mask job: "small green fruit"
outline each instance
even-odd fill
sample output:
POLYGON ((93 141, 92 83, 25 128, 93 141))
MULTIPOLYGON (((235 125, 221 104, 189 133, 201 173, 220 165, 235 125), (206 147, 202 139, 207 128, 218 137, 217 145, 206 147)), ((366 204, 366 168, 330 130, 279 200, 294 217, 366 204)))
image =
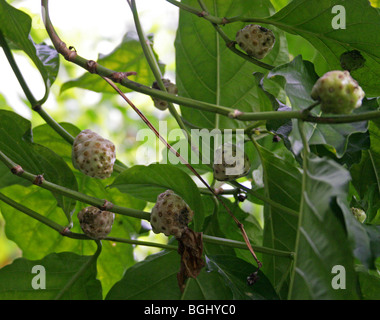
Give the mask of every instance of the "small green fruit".
POLYGON ((78 213, 78 219, 80 223, 81 228, 85 234, 94 239, 102 239, 106 237, 111 231, 113 222, 115 217, 114 213, 107 211, 103 211, 95 207, 91 206, 83 209, 78 213))
POLYGON ((162 193, 157 197, 157 201, 151 212, 150 221, 152 229, 154 233, 163 233, 167 236, 173 235, 177 238, 181 238, 182 234, 187 228, 193 217, 194 213, 187 204, 180 196, 176 194, 171 190, 167 190, 163 193, 162 193))
POLYGON ((357 220, 361 223, 363 223, 365 221, 366 217, 366 213, 361 209, 352 207, 351 210, 351 211, 357 220))
POLYGON ((115 148, 113 143, 88 129, 81 132, 74 140, 72 151, 72 160, 74 167, 83 173, 89 176, 102 179, 110 177, 113 171, 113 166, 116 159, 115 148))
MULTIPOLYGON (((164 85, 168 93, 175 95, 178 93, 178 89, 177 86, 168 79, 162 79, 164 85)), ((168 108, 168 102, 164 100, 154 97, 152 97, 155 107, 161 110, 164 110, 168 108)), ((154 81, 153 85, 152 86, 153 89, 160 90, 160 88, 158 85, 157 81, 154 81)))
POLYGON ((313 87, 311 93, 311 97, 315 100, 320 100, 321 104, 321 111, 325 113, 342 114, 347 114, 352 112, 356 108, 360 107, 365 94, 361 87, 358 84, 350 75, 349 71, 329 71, 320 78, 317 81, 313 87))
POLYGON ((248 55, 252 56, 257 59, 263 59, 272 49, 275 43, 275 37, 272 31, 259 25, 251 24, 238 31, 235 38, 237 43, 248 55))
POLYGON ((247 175, 250 169, 250 163, 249 159, 247 155, 243 150, 239 148, 234 144, 226 143, 218 148, 215 152, 213 168, 214 178, 219 181, 232 181, 244 176, 247 175))

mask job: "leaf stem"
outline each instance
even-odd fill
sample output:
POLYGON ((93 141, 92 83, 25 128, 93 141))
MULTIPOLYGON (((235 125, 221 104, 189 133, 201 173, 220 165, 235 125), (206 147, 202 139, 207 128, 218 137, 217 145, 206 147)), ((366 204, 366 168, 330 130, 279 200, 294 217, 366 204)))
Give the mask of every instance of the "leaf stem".
MULTIPOLYGON (((203 241, 205 242, 227 246, 234 247, 234 248, 247 249, 246 243, 244 242, 228 239, 221 238, 213 236, 207 235, 203 235, 203 241)), ((278 256, 285 257, 292 259, 294 254, 293 252, 284 251, 260 246, 252 246, 253 249, 257 252, 278 256)))
POLYGON ((24 213, 34 219, 61 233, 65 228, 66 227, 62 226, 46 217, 28 208, 23 205, 18 203, 0 192, 0 200, 18 210, 24 213))
MULTIPOLYGON (((46 180, 42 178, 42 181, 36 185, 40 187, 50 191, 55 192, 76 200, 101 208, 104 206, 105 200, 99 199, 64 187, 53 183, 46 180)), ((21 166, 15 163, 9 158, 0 150, 0 160, 15 174, 21 178, 25 179, 35 184, 40 176, 33 174, 23 170, 21 166)), ((116 213, 136 218, 148 220, 149 221, 150 217, 150 213, 148 212, 138 210, 119 206, 113 204, 111 208, 106 210, 116 213)))
MULTIPOLYGON (((295 245, 295 253, 297 253, 299 245, 301 231, 301 227, 303 224, 303 215, 305 203, 305 198, 306 188, 308 169, 308 159, 310 150, 305 132, 304 125, 303 121, 301 119, 298 123, 298 128, 301 138, 303 145, 303 173, 302 182, 301 199, 300 203, 298 224, 295 245)), ((295 257, 292 270, 291 271, 290 281, 288 295, 288 299, 290 300, 292 296, 297 264, 297 254, 295 254, 295 257)))
MULTIPOLYGON (((128 2, 131 8, 133 15, 137 32, 139 37, 140 43, 142 47, 145 57, 155 77, 156 81, 158 85, 161 90, 167 92, 167 90, 164 84, 162 79, 162 75, 157 61, 152 50, 150 45, 147 44, 148 41, 145 36, 140 22, 135 0, 131 0, 133 1, 128 2)), ((168 101, 168 107, 170 112, 177 122, 179 126, 184 132, 189 144, 191 145, 191 135, 189 131, 183 122, 181 117, 176 110, 172 102, 168 101)))
MULTIPOLYGON (((63 236, 74 239, 83 240, 93 240, 84 234, 71 232, 65 227, 60 225, 46 217, 23 205, 14 201, 0 192, 0 200, 6 203, 21 212, 41 222, 60 233, 63 236)), ((152 242, 114 237, 106 237, 101 240, 107 241, 123 243, 135 245, 155 247, 170 250, 177 250, 178 246, 152 242)), ((248 250, 245 242, 228 239, 207 235, 203 235, 204 242, 222 245, 237 248, 248 250)), ((267 254, 292 258, 294 253, 258 246, 252 246, 256 251, 267 254)))
POLYGON ((16 62, 5 38, 3 34, 0 29, 0 45, 2 48, 15 75, 25 95, 33 108, 37 105, 37 101, 33 95, 26 82, 16 62))
MULTIPOLYGON (((332 117, 316 117, 309 115, 302 114, 302 111, 277 111, 255 112, 243 112, 222 106, 171 94, 161 90, 157 90, 133 81, 125 77, 118 82, 122 85, 134 91, 175 103, 182 106, 193 108, 199 110, 212 112, 241 121, 279 120, 286 119, 301 119, 306 122, 325 123, 333 124, 334 123, 343 123, 363 121, 378 118, 380 118, 380 110, 361 114, 347 115, 332 117)), ((83 68, 92 73, 96 73, 101 76, 113 79, 113 75, 119 73, 115 71, 98 64, 91 60, 88 60, 78 55, 76 51, 71 51, 66 45, 58 36, 53 27, 49 16, 48 7, 48 0, 42 0, 42 8, 45 26, 51 40, 57 51, 67 60, 83 68), (95 63, 96 68, 92 67, 95 63)))

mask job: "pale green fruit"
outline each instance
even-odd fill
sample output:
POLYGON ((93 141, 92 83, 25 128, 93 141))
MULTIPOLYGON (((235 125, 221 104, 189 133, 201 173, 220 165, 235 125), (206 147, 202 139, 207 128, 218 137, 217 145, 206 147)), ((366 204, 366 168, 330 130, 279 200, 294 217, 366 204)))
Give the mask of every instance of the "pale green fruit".
POLYGON ((235 39, 237 43, 248 55, 252 56, 257 59, 263 59, 272 49, 275 43, 275 37, 272 31, 259 25, 251 24, 245 27, 237 32, 235 39))
POLYGON ((115 147, 113 143, 88 129, 81 132, 74 140, 72 151, 72 160, 74 167, 81 171, 83 173, 89 176, 102 179, 110 177, 113 171, 113 167, 116 159, 115 147))
MULTIPOLYGON (((164 85, 168 93, 175 95, 179 92, 178 91, 177 86, 168 79, 162 79, 164 85)), ((161 110, 164 110, 168 108, 168 102, 159 98, 153 97, 152 97, 155 107, 161 110)), ((158 85, 157 81, 154 81, 152 88, 155 89, 160 90, 160 88, 158 85)))
POLYGON ((80 223, 81 228, 85 234, 94 239, 101 239, 106 237, 111 231, 113 222, 115 217, 114 213, 107 211, 103 211, 93 206, 89 206, 81 210, 78 214, 78 219, 80 223))
POLYGON ((354 215, 357 220, 361 223, 363 223, 365 221, 366 217, 366 213, 361 209, 352 207, 351 210, 351 211, 354 215))
POLYGON ((157 201, 151 212, 150 221, 151 226, 154 233, 163 233, 167 236, 173 235, 177 238, 181 238, 183 232, 187 229, 188 225, 192 220, 194 213, 187 204, 180 196, 176 194, 171 190, 166 190, 165 192, 160 194, 157 198, 157 201))
POLYGON ((214 178, 219 181, 232 181, 236 179, 247 175, 250 169, 250 161, 247 154, 243 150, 239 148, 234 144, 226 143, 218 148, 215 152, 214 162, 213 167, 214 178))
POLYGON ((361 106, 365 93, 355 80, 353 79, 348 71, 329 71, 320 78, 316 82, 312 89, 311 96, 314 100, 319 100, 321 103, 321 111, 325 113, 342 114, 346 114, 350 113, 355 109, 361 106))

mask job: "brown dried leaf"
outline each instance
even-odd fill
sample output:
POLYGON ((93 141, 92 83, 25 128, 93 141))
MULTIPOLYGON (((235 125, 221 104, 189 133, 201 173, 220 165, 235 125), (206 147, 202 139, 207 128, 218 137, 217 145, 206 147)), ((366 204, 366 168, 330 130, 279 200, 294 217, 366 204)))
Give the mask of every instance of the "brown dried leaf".
POLYGON ((178 284, 180 288, 181 292, 183 292, 187 278, 191 277, 196 278, 199 274, 201 270, 206 264, 202 258, 203 250, 202 232, 196 232, 190 229, 186 229, 186 231, 182 234, 181 238, 177 238, 178 244, 178 252, 181 256, 181 264, 179 273, 177 275, 178 284))

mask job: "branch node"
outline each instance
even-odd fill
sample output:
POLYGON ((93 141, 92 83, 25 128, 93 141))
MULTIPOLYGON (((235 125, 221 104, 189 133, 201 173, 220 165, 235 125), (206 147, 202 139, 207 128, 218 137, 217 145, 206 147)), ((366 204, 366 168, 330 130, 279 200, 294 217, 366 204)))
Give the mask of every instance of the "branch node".
POLYGON ((221 187, 214 189, 215 194, 218 195, 222 193, 223 193, 224 189, 221 187))
POLYGON ((32 110, 36 111, 37 112, 41 111, 42 107, 40 104, 36 104, 38 105, 32 106, 32 110))
POLYGON ((19 165, 14 166, 16 167, 11 168, 11 172, 14 174, 19 176, 23 174, 24 172, 23 168, 19 165))
POLYGON ((243 114, 243 112, 237 109, 233 110, 235 111, 229 113, 228 116, 230 118, 235 119, 243 114))
POLYGON ((237 42, 233 40, 227 43, 226 42, 226 46, 229 48, 231 48, 235 47, 235 46, 237 42))
POLYGON ((200 17, 204 17, 208 15, 209 15, 209 13, 205 11, 203 11, 196 14, 200 17))
POLYGON ((37 185, 38 186, 42 185, 43 181, 44 181, 43 174, 40 174, 39 176, 38 174, 33 182, 33 184, 37 185))
POLYGON ((131 71, 129 72, 115 72, 110 75, 109 78, 113 81, 117 83, 121 83, 123 79, 127 78, 129 76, 133 75, 137 75, 137 72, 131 71))
POLYGON ((228 24, 230 21, 225 17, 223 17, 222 20, 222 25, 228 24))
POLYGON ((67 236, 70 231, 69 227, 65 227, 62 231, 58 232, 63 236, 67 236))
POLYGON ((99 208, 103 211, 110 211, 113 207, 114 206, 113 203, 109 202, 108 200, 104 200, 104 202, 102 206, 99 208))
POLYGON ((97 70, 98 63, 93 60, 88 60, 86 64, 86 68, 89 72, 93 74, 96 73, 96 74, 98 73, 97 70))

